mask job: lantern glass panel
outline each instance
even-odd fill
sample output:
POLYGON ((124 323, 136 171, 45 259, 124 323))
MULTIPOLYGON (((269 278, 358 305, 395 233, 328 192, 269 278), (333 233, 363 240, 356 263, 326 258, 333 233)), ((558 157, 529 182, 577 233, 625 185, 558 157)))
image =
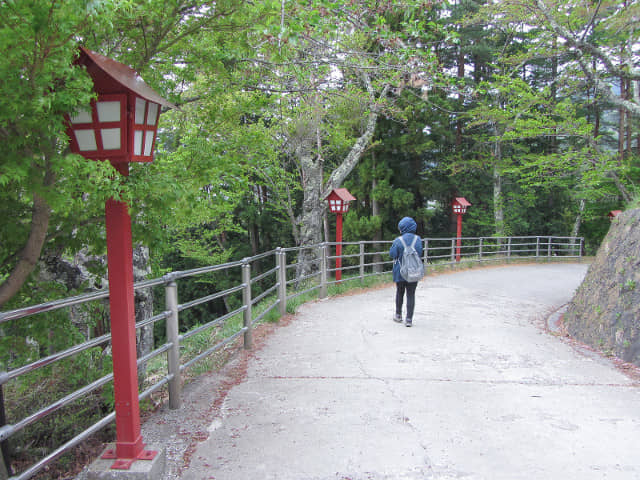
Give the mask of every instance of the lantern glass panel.
POLYGON ((90 130, 74 130, 75 137, 80 151, 97 151, 97 146, 95 134, 93 130, 89 129, 90 130))
POLYGON ((142 154, 143 132, 143 131, 138 130, 134 132, 134 155, 138 156, 142 154))
POLYGON ((91 110, 89 109, 84 109, 79 111, 74 115, 70 117, 70 120, 72 124, 92 123, 92 117, 91 110))
POLYGON ((154 132, 152 131, 146 131, 145 136, 144 156, 151 156, 151 151, 153 144, 154 136, 154 132))
POLYGON ((146 103, 147 103, 144 99, 140 98, 136 98, 135 115, 135 124, 141 125, 144 124, 145 117, 146 103))
POLYGON ((100 101, 95 105, 97 106, 98 120, 100 122, 120 122, 120 101, 100 101))
POLYGON ((121 150, 121 136, 119 128, 110 128, 108 129, 101 129, 101 133, 103 148, 105 150, 121 150))
POLYGON ((147 114, 147 122, 146 120, 147 125, 154 126, 156 125, 158 118, 159 105, 155 103, 150 102, 147 114))

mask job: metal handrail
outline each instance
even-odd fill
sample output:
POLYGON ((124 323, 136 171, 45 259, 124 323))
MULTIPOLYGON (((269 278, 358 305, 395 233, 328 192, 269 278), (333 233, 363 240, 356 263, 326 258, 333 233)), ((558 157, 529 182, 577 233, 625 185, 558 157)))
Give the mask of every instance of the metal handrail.
MULTIPOLYGON (((360 269, 340 280, 329 279, 328 274, 339 270, 334 266, 338 257, 329 255, 329 250, 339 244, 332 242, 307 246, 279 248, 237 261, 188 270, 171 272, 159 278, 137 282, 134 286, 135 290, 164 285, 168 309, 136 323, 136 329, 167 319, 167 342, 138 360, 138 366, 163 353, 168 354, 167 374, 140 394, 140 398, 145 398, 165 385, 169 385, 169 403, 171 408, 177 408, 181 401, 179 397, 181 377, 183 371, 244 334, 244 348, 251 348, 251 327, 277 306, 281 316, 286 312, 287 301, 309 292, 317 292, 319 297, 327 296, 327 286, 390 273, 388 266, 394 262, 388 258, 381 261, 364 261, 367 257, 388 255, 388 247, 393 241, 377 240, 367 240, 358 242, 342 242, 343 246, 359 245, 359 252, 341 255, 343 272, 360 269), (254 262, 270 258, 275 260, 261 272, 251 272, 234 286, 177 304, 177 283, 185 278, 223 272, 233 279, 229 273, 251 266, 254 262), (178 332, 179 313, 199 305, 229 297, 241 291, 248 302, 237 308, 179 335, 170 338, 170 330, 178 332), (238 316, 246 316, 243 326, 183 364, 172 365, 171 355, 178 359, 181 345, 196 334, 217 327, 238 316), (308 270, 300 269, 298 259, 304 251, 308 252, 308 270), (257 282, 264 288, 252 299, 252 290, 257 282), (264 310, 254 315, 251 309, 259 305, 264 310), (384 244, 385 251, 367 249, 367 247, 380 248, 384 244)), ((483 262, 494 259, 525 257, 548 258, 555 256, 566 258, 582 256, 583 238, 547 236, 522 236, 518 237, 466 237, 461 239, 459 255, 464 262, 483 262)), ((19 430, 45 417, 86 394, 112 381, 113 373, 96 380, 11 425, 0 426, 0 441, 7 441, 19 430)), ((109 290, 94 292, 0 313, 0 324, 107 298, 109 290)), ((0 374, 0 386, 25 374, 110 341, 111 335, 105 334, 0 374)), ((115 416, 113 412, 10 480, 27 480, 72 448, 114 420, 115 416)), ((455 238, 423 238, 423 257, 426 262, 446 265, 458 263, 455 238)))

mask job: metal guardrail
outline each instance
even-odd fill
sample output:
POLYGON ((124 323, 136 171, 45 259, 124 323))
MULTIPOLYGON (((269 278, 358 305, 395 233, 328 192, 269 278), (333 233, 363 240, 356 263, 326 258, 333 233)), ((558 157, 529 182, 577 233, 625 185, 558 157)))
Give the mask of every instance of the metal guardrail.
MULTIPOLYGON (((189 270, 172 272, 160 278, 135 283, 134 290, 163 286, 166 300, 165 310, 136 324, 136 330, 165 319, 167 342, 138 360, 138 367, 166 352, 167 373, 138 395, 141 400, 167 385, 170 408, 179 408, 181 403, 181 376, 186 369, 242 336, 245 349, 252 346, 252 327, 277 307, 280 315, 285 315, 288 301, 305 293, 317 291, 319 298, 326 298, 328 285, 359 280, 369 276, 387 274, 391 271, 393 262, 388 255, 389 241, 362 241, 358 242, 343 242, 342 271, 346 274, 340 281, 335 281, 335 262, 338 257, 330 255, 330 249, 338 244, 333 242, 303 247, 280 248, 238 261, 189 270), (186 278, 221 273, 229 277, 238 276, 239 269, 241 281, 237 285, 179 304, 178 299, 178 283, 186 278), (182 334, 178 333, 180 312, 217 300, 229 298, 241 294, 241 306, 182 334), (184 363, 180 365, 180 349, 186 340, 201 332, 225 325, 230 319, 242 315, 242 326, 184 363), (257 304, 262 312, 254 314, 257 304), (258 272, 258 263, 264 270, 258 272), (259 289, 259 295, 252 296, 259 289)), ((581 257, 583 249, 583 238, 540 236, 520 237, 487 237, 463 238, 458 246, 456 238, 423 238, 423 256, 426 264, 455 264, 459 262, 481 262, 499 259, 522 258, 581 257)), ((112 372, 67 395, 14 423, 0 426, 0 442, 8 442, 13 435, 90 393, 102 388, 113 380, 112 372)), ((104 290, 0 313, 0 326, 29 317, 107 299, 109 291, 104 290)), ((0 398, 3 385, 24 375, 110 341, 110 334, 105 334, 11 370, 0 372, 0 398)), ((62 455, 114 421, 116 413, 112 412, 93 425, 9 480, 28 480, 62 455)), ((0 455, 0 479, 8 477, 5 463, 0 455)))

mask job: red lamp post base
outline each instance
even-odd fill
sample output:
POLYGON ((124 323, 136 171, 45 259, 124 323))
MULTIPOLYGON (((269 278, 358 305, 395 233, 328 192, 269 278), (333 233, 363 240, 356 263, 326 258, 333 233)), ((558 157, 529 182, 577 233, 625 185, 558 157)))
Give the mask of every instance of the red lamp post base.
POLYGON ((141 460, 152 461, 157 455, 159 451, 151 450, 146 450, 142 449, 136 456, 135 458, 118 458, 116 452, 116 448, 106 450, 101 457, 103 459, 115 459, 116 461, 112 464, 111 469, 120 470, 129 470, 135 461, 141 460))

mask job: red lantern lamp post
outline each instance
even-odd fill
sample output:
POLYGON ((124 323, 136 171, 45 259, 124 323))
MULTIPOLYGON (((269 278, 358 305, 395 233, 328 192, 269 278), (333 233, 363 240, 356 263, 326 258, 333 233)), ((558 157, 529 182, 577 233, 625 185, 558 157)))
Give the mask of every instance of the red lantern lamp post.
POLYGON ((462 221, 462 217, 466 212, 467 208, 472 204, 463 197, 456 197, 453 203, 453 211, 457 216, 457 223, 456 246, 456 262, 459 262, 461 257, 460 250, 461 252, 461 243, 462 221))
MULTIPOLYGON (((109 160, 120 174, 128 176, 130 162, 152 162, 159 116, 161 106, 175 108, 146 85, 136 72, 127 66, 82 47, 76 64, 84 66, 93 81, 97 97, 87 108, 66 117, 71 150, 91 160, 109 160)), ((131 222, 127 204, 112 198, 106 202, 105 209, 107 252, 116 424, 116 447, 104 453, 103 458, 114 458, 113 469, 129 469, 136 460, 152 460, 158 452, 145 450, 141 434, 138 395, 138 389, 131 222)))
POLYGON ((336 226, 336 266, 335 277, 336 281, 341 281, 341 272, 342 238, 342 215, 348 211, 349 207, 349 202, 355 200, 355 199, 346 188, 339 188, 331 191, 329 195, 325 198, 328 202, 330 211, 337 215, 336 226))

